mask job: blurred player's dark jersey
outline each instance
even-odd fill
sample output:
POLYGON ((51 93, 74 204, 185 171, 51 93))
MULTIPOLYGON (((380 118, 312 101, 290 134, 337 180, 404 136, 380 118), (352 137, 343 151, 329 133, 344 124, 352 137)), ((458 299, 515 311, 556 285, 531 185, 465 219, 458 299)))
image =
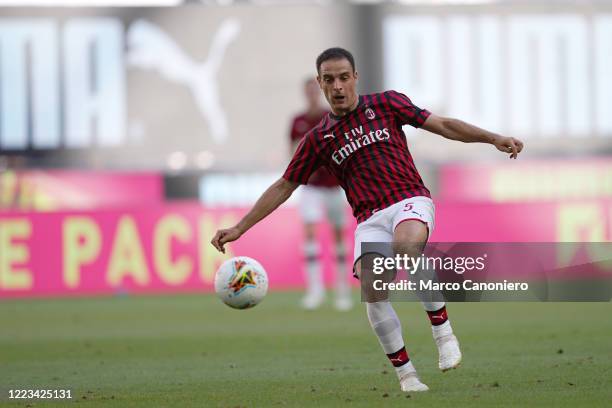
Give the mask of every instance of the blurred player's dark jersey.
MULTIPOLYGON (((303 138, 305 134, 319 123, 328 113, 327 111, 322 111, 321 115, 309 116, 305 113, 297 116, 293 119, 290 135, 291 141, 293 144, 303 138)), ((320 167, 313 172, 308 179, 307 184, 318 187, 336 187, 340 185, 337 178, 332 175, 328 169, 324 167, 320 167)))
POLYGON ((402 126, 407 124, 419 128, 429 116, 430 112, 413 105, 408 97, 395 91, 388 91, 384 93, 360 96, 357 108, 343 117, 337 117, 331 113, 327 114, 321 122, 304 136, 283 176, 285 179, 304 184, 315 170, 324 165, 338 179, 346 194, 354 215, 359 222, 366 220, 374 213, 406 198, 417 196, 430 196, 430 192, 425 186, 415 166, 407 145, 407 141, 402 126))

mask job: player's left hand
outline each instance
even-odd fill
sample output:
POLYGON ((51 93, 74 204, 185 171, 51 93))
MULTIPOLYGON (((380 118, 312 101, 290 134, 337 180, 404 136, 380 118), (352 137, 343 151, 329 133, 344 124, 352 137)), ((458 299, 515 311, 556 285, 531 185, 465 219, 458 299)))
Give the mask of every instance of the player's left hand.
POLYGON ((523 142, 518 139, 511 137, 503 137, 503 136, 496 139, 494 143, 495 147, 499 150, 503 152, 510 153, 510 159, 516 159, 518 155, 523 149, 523 142))

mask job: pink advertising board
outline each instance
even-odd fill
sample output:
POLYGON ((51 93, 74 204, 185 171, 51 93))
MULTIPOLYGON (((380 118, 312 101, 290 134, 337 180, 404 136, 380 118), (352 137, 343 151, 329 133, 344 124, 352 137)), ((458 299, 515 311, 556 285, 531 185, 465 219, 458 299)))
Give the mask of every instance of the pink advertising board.
POLYGON ((586 160, 522 160, 518 161, 510 160, 486 163, 460 163, 443 165, 440 169, 440 184, 437 197, 442 200, 492 202, 517 202, 563 201, 612 198, 612 157, 603 157, 586 160))
MULTIPOLYGON (((303 287, 302 254, 302 231, 297 211, 293 208, 281 208, 246 234, 237 242, 228 245, 228 255, 219 254, 209 243, 215 230, 233 224, 245 213, 246 209, 204 208, 194 203, 80 212, 17 212, 0 214, 0 297, 60 296, 127 293, 153 293, 212 290, 214 272, 219 264, 229 256, 242 255, 258 259, 269 273, 271 289, 303 287)), ((436 228, 431 240, 435 242, 506 242, 609 241, 612 237, 612 199, 561 204, 552 203, 524 204, 461 204, 438 202, 436 228)), ((323 255, 327 283, 333 279, 333 255, 329 234, 322 229, 323 255)), ((352 248, 353 223, 346 231, 348 246, 352 248)))
MULTIPOLYGON (((295 209, 280 209, 272 216, 252 229, 239 241, 228 246, 227 255, 220 254, 209 243, 216 229, 234 224, 245 213, 246 209, 207 209, 195 204, 176 204, 171 205, 89 212, 15 213, 0 214, 0 297, 13 296, 83 295, 94 294, 169 292, 212 290, 214 272, 220 263, 229 257, 237 255, 250 256, 261 261, 270 275, 272 288, 298 287, 303 284, 301 244, 301 229, 295 209)), ((323 233, 324 248, 331 248, 328 235, 323 233)), ((327 251, 322 255, 330 267, 332 254, 327 251)))
POLYGON ((163 182, 161 174, 150 172, 114 172, 55 170, 28 170, 26 171, 6 171, 0 172, 0 211, 14 210, 35 211, 47 211, 73 209, 92 209, 136 205, 143 205, 163 201, 163 182))

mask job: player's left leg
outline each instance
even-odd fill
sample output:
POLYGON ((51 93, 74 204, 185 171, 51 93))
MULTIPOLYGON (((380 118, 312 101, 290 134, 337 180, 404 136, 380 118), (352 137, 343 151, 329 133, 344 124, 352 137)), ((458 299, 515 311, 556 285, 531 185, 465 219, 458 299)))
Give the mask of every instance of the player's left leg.
MULTIPOLYGON (((434 225, 434 215, 433 202, 427 197, 416 197, 407 201, 395 217, 394 226, 394 253, 402 255, 406 254, 410 257, 420 257, 434 225)), ((439 368, 443 371, 455 368, 460 364, 462 356, 457 339, 453 333, 444 302, 434 301, 422 301, 431 323, 433 336, 439 352, 439 368)))

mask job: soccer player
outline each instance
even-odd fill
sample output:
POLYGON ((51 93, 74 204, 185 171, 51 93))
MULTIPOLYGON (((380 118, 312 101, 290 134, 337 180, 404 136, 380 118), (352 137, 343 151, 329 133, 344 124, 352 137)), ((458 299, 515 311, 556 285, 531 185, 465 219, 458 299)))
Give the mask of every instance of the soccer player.
MULTIPOLYGON (((345 223, 345 195, 336 178, 323 166, 313 172, 306 185, 302 187, 299 209, 304 226, 305 243, 303 247, 306 270, 306 279, 307 289, 301 305, 308 310, 316 309, 322 304, 325 294, 320 261, 320 248, 317 238, 316 226, 323 218, 325 212, 329 222, 333 227, 333 232, 335 244, 336 270, 335 283, 335 308, 342 311, 349 310, 352 306, 348 276, 345 266, 345 260, 346 252, 343 234, 345 223)), ((319 84, 315 78, 311 77, 304 83, 304 92, 307 103, 307 110, 293 118, 291 127, 290 140, 293 154, 304 135, 321 121, 330 112, 321 105, 319 84)))
MULTIPOLYGON (((341 48, 330 48, 319 55, 316 61, 317 79, 332 111, 303 138, 283 176, 265 191, 248 214, 232 228, 218 230, 211 242, 219 251, 224 251, 224 244, 235 240, 284 202, 300 184, 306 183, 313 171, 322 166, 327 167, 340 181, 358 223, 355 233, 354 268, 357 278, 362 274, 361 242, 390 242, 397 253, 418 256, 434 227, 434 204, 413 162, 402 126, 409 125, 435 133, 449 139, 468 143, 475 142, 487 143, 516 159, 524 144, 515 138, 498 135, 456 119, 438 116, 416 106, 407 96, 393 90, 376 94, 358 95, 356 91, 358 76, 352 54, 341 48)), ((384 297, 366 299, 366 309, 369 322, 383 349, 396 371, 403 392, 425 391, 429 388, 420 381, 406 351, 399 319, 389 301, 384 297)), ((438 366, 443 371, 459 366, 462 356, 447 315, 445 304, 441 302, 422 302, 431 322, 433 336, 439 352, 438 366)))

